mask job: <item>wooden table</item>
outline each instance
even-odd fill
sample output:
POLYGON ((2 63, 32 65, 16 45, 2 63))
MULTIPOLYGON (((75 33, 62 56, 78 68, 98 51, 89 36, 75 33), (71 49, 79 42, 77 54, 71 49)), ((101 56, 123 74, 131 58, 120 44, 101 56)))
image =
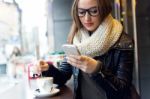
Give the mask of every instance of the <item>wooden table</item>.
POLYGON ((73 93, 70 87, 66 86, 64 86, 60 88, 60 92, 54 96, 50 97, 39 97, 41 98, 36 97, 33 99, 73 99, 73 93))

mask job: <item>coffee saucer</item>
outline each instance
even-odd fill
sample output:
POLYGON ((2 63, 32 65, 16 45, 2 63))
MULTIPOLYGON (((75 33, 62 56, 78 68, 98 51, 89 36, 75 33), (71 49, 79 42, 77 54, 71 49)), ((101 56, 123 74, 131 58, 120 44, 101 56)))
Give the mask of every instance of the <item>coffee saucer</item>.
POLYGON ((48 93, 47 92, 45 93, 39 91, 41 90, 35 90, 34 95, 37 97, 47 97, 56 95, 59 91, 60 93, 60 89, 54 88, 48 93))

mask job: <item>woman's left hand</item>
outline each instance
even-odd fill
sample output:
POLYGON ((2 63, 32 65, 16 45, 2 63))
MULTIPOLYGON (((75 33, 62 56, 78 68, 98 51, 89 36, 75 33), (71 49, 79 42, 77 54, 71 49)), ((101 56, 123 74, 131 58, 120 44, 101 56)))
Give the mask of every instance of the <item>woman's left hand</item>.
POLYGON ((73 66, 78 68, 87 73, 92 73, 96 70, 98 65, 97 66, 98 62, 96 60, 90 57, 82 55, 81 56, 73 55, 69 55, 67 58, 67 62, 71 64, 73 66))

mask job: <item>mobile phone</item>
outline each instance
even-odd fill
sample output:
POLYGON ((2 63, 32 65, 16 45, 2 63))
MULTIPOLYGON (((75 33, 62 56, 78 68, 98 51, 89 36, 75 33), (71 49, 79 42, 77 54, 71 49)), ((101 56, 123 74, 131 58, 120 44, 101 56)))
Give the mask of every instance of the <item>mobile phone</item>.
POLYGON ((66 55, 80 55, 79 50, 78 50, 76 45, 68 44, 64 44, 63 46, 62 44, 63 51, 64 51, 66 55))

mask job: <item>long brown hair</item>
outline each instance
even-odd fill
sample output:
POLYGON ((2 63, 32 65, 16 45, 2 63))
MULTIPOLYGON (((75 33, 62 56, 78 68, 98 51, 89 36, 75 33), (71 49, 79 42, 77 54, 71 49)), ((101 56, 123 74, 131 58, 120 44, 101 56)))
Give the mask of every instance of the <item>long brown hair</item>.
MULTIPOLYGON (((83 26, 80 21, 78 14, 78 4, 79 0, 74 0, 72 7, 71 16, 72 14, 73 22, 70 30, 67 41, 68 43, 72 43, 73 39, 74 36, 77 31, 83 27, 83 26)), ((110 14, 112 10, 111 1, 109 0, 97 0, 97 2, 99 10, 100 17, 101 21, 100 19, 101 22, 110 14)))

